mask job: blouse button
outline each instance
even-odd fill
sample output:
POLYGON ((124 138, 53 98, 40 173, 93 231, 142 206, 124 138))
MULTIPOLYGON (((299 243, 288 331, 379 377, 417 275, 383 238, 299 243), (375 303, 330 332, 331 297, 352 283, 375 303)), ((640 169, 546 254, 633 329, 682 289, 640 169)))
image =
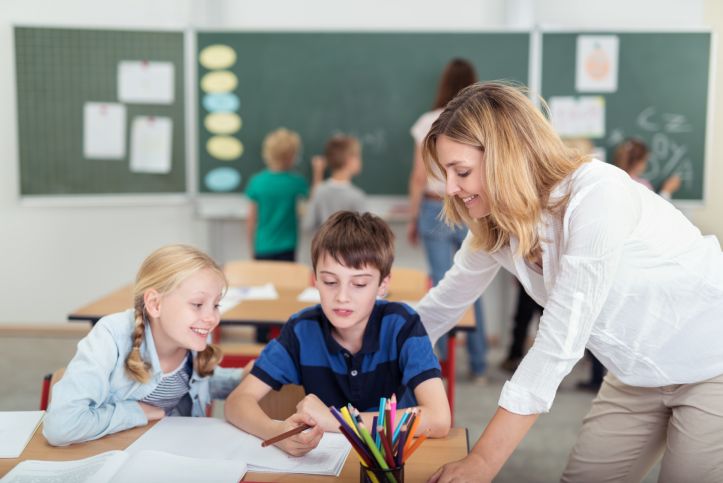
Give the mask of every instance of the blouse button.
POLYGON ((356 370, 352 370, 350 373, 352 377, 355 377, 358 373, 358 371, 356 370))

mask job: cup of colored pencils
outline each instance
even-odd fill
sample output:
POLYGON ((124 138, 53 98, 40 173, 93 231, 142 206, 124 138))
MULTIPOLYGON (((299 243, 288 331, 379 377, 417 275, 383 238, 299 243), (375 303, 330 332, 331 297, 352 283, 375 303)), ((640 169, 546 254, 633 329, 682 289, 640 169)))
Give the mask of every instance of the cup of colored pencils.
POLYGON ((404 483, 404 465, 406 461, 426 439, 426 435, 421 435, 415 442, 413 437, 421 419, 421 409, 411 408, 397 412, 396 407, 396 399, 393 395, 389 400, 383 397, 380 401, 379 415, 375 416, 371 428, 367 428, 362 419, 359 411, 350 404, 340 410, 332 406, 330 410, 339 423, 339 430, 350 442, 360 461, 360 483, 404 483))

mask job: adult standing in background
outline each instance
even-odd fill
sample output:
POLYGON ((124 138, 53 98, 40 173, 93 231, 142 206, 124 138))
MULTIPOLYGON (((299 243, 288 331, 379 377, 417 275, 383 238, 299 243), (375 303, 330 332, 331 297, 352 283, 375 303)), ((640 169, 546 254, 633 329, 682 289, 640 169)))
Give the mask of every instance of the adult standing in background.
MULTIPOLYGON (((422 141, 445 106, 460 90, 476 82, 477 76, 473 66, 468 61, 461 59, 453 59, 445 68, 442 74, 432 110, 423 114, 410 129, 414 142, 414 160, 409 182, 409 193, 411 216, 407 231, 410 244, 417 245, 421 237, 431 276, 433 285, 437 284, 452 265, 454 253, 459 249, 467 232, 463 226, 449 227, 442 219, 443 202, 445 190, 444 183, 433 177, 427 175, 421 153, 422 141)), ((484 315, 481 298, 474 302, 476 331, 467 332, 466 336, 470 367, 470 379, 478 383, 485 383, 484 373, 486 369, 486 343, 484 325, 484 315)), ((436 349, 442 360, 447 359, 447 336, 445 335, 437 342, 436 349)))
POLYGON ((513 274, 544 309, 534 344, 502 391, 497 410, 469 455, 436 471, 430 482, 492 481, 541 413, 549 411, 560 383, 588 347, 609 370, 585 420, 562 477, 563 482, 640 481, 662 453, 660 482, 723 482, 723 338, 723 254, 716 237, 705 237, 679 211, 616 167, 569 151, 545 117, 518 88, 500 83, 470 85, 449 103, 432 127, 423 144, 428 171, 442 170, 446 184, 445 214, 449 222, 463 222, 471 229, 446 276, 416 307, 432 340, 452 329, 468 305, 485 290, 501 266, 513 274))

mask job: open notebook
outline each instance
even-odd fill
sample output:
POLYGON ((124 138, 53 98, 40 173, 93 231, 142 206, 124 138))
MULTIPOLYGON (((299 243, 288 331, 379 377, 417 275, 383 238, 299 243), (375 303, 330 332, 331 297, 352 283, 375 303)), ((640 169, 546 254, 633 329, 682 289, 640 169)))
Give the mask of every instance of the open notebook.
POLYGON ((301 457, 294 457, 273 446, 262 448, 260 439, 242 431, 220 419, 208 418, 168 417, 163 419, 126 449, 130 453, 149 450, 158 450, 189 457, 222 459, 247 462, 249 471, 265 472, 296 473, 338 476, 351 448, 348 442, 340 433, 325 433, 320 442, 318 447, 301 457))
POLYGON ((110 451, 84 459, 72 461, 44 461, 28 460, 19 464, 2 479, 3 483, 125 483, 173 481, 175 483, 193 483, 202 481, 206 483, 236 483, 246 474, 246 464, 241 461, 227 460, 212 460, 186 457, 157 451, 143 451, 132 453, 125 451, 110 451))

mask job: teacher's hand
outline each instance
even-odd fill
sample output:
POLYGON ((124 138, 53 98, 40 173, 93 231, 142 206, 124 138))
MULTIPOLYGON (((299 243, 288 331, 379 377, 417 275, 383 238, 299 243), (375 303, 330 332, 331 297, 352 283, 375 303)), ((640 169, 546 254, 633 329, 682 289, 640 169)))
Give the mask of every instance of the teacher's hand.
POLYGON ((445 465, 434 473, 427 482, 430 483, 448 483, 475 482, 482 483, 491 482, 494 475, 489 469, 482 457, 473 453, 469 453, 465 458, 445 465))

